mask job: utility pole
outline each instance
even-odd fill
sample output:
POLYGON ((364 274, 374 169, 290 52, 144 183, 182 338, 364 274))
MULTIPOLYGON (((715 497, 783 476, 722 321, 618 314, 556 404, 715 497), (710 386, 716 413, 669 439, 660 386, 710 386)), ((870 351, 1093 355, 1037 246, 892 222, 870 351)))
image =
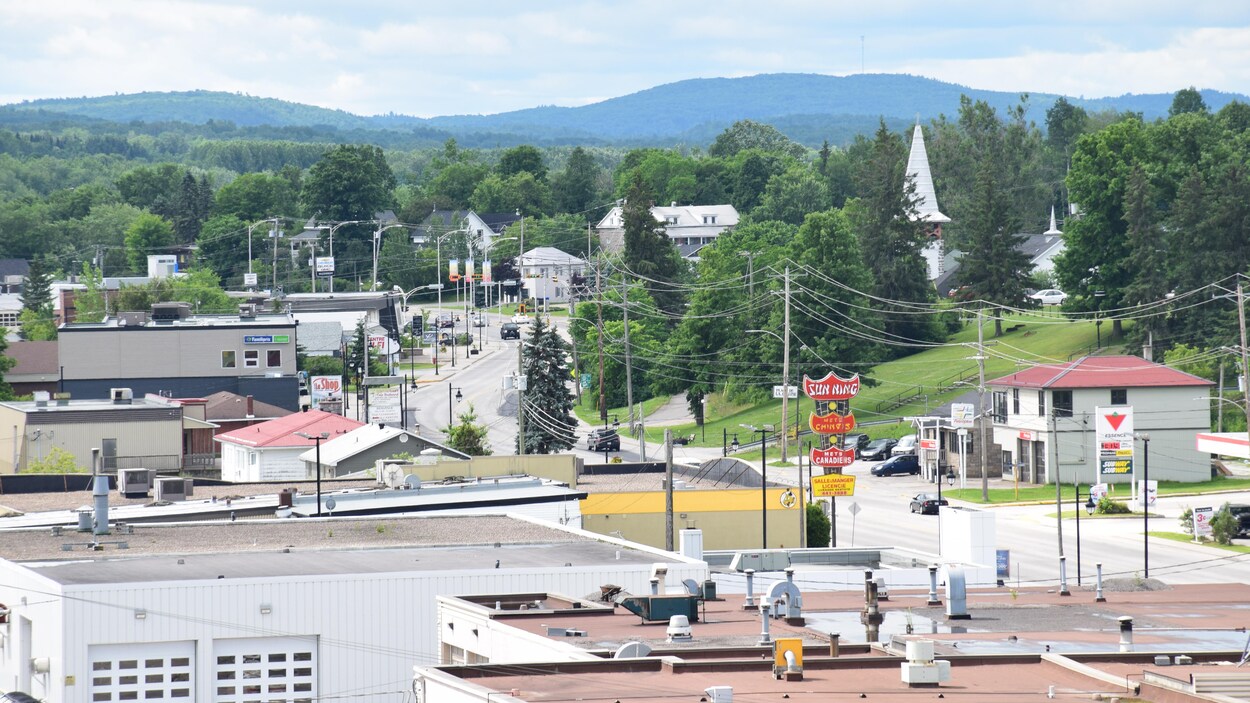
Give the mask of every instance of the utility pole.
POLYGON ((623 325, 624 351, 626 366, 626 388, 628 412, 627 418, 632 432, 634 419, 634 411, 632 385, 632 359, 630 346, 629 325, 628 282, 623 289, 623 325))
MULTIPOLYGON (((781 438, 780 455, 782 463, 787 461, 788 451, 788 409, 789 387, 790 337, 790 269, 788 264, 784 271, 784 314, 783 339, 783 378, 781 438)), ((796 443, 798 438, 798 426, 796 421, 796 443)), ((802 488, 801 475, 800 471, 800 489, 802 488)))
POLYGON ((982 489, 982 500, 988 504, 988 460, 990 448, 987 444, 985 401, 986 390, 985 383, 985 355, 982 311, 978 308, 977 315, 978 345, 977 357, 978 365, 978 389, 979 395, 978 402, 979 406, 978 411, 981 457, 982 489))
POLYGON ((523 353, 524 343, 523 339, 518 339, 517 377, 515 382, 518 402, 517 412, 518 434, 518 453, 521 457, 526 454, 524 391, 527 382, 525 375, 523 360, 523 353))
POLYGON ((1237 288, 1237 299, 1240 337, 1241 369, 1243 380, 1243 402, 1247 423, 1247 435, 1250 439, 1250 358, 1247 347, 1247 334, 1243 285, 1239 280, 1237 288))
POLYGON ((600 253, 596 261, 596 270, 597 316, 598 316, 597 331, 599 390, 598 405, 600 420, 607 427, 607 414, 604 384, 603 349, 603 304, 602 300, 603 292, 601 282, 602 257, 600 253))
POLYGON ((665 429, 665 451, 666 473, 665 485, 666 527, 666 549, 670 552, 674 551, 674 533, 673 456, 672 429, 665 429))
POLYGON ((749 300, 753 300, 754 296, 753 283, 753 259, 757 252, 749 251, 740 251, 739 255, 748 258, 748 294, 749 300))
POLYGON ((1059 480, 1058 459, 1057 411, 1051 406, 1050 411, 1050 436, 1053 447, 1054 467, 1052 478, 1054 479, 1056 488, 1057 533, 1058 543, 1058 554, 1059 558, 1064 558, 1064 548, 1062 522, 1062 509, 1063 503, 1061 495, 1061 481, 1059 480))

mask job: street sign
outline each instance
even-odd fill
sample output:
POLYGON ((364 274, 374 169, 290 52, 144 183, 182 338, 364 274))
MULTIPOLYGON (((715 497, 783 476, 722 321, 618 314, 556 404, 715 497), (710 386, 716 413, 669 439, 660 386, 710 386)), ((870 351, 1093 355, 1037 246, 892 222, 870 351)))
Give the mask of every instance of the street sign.
POLYGON ((371 422, 397 425, 402 423, 401 402, 401 391, 399 386, 390 386, 388 387, 377 387, 368 389, 369 401, 368 415, 371 422))
POLYGON ((342 401, 342 378, 338 376, 314 376, 310 378, 311 392, 311 404, 314 409, 319 408, 322 403, 328 401, 342 401))
POLYGON ((258 275, 255 273, 244 273, 243 276, 243 282, 245 286, 256 286, 258 283, 258 275))
POLYGON ((811 480, 813 497, 841 497, 854 495, 855 481, 855 476, 838 474, 814 475, 811 480))
POLYGON ((996 578, 1001 579, 1005 579, 1010 577, 1010 550, 1006 549, 998 549, 996 552, 996 578))
POLYGON ((858 515, 862 511, 858 503, 852 502, 849 507, 848 510, 853 517, 858 515))
POLYGON ((926 438, 920 440, 920 448, 928 450, 938 450, 938 440, 933 438, 926 438))
POLYGON ((1106 475, 1129 474, 1133 472, 1133 459, 1130 457, 1104 457, 1100 456, 1099 460, 1100 474, 1106 475))
POLYGON ((830 401, 849 400, 859 392, 860 386, 860 378, 857 374, 848 379, 840 377, 835 372, 830 372, 823 378, 816 380, 805 376, 803 380, 803 386, 806 395, 814 401, 830 401))
POLYGON ((798 503, 796 494, 791 489, 786 489, 780 496, 779 501, 783 508, 793 508, 798 503))
POLYGON ((790 399, 798 399, 798 387, 793 385, 784 386, 778 385, 773 385, 773 399, 779 399, 783 397, 783 393, 790 399))
POLYGON ((1157 481, 1152 480, 1150 481, 1138 481, 1138 498, 1144 509, 1154 507, 1157 499, 1157 481))
POLYGON ((590 373, 582 373, 580 380, 580 385, 583 390, 591 389, 592 377, 590 373))
POLYGON ((811 413, 809 417, 809 425, 814 433, 830 435, 847 433, 854 429, 856 425, 855 416, 851 413, 844 415, 833 413, 824 416, 811 413))
POLYGON ((954 403, 951 407, 951 425, 955 428, 970 428, 974 426, 975 410, 975 406, 970 403, 954 403))
POLYGON ((317 276, 331 276, 335 271, 335 261, 334 257, 316 257, 314 261, 315 272, 317 276))
POLYGON ((1192 512, 1193 528, 1193 532, 1195 539, 1203 537, 1210 537, 1213 533, 1211 521, 1214 516, 1214 508, 1209 506, 1204 507, 1195 507, 1192 512))

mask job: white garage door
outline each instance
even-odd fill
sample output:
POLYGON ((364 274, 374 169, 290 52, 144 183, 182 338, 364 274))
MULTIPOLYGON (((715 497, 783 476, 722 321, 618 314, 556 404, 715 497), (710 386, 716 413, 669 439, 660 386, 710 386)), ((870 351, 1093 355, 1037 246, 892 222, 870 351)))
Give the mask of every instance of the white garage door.
POLYGON ((118 645, 92 645, 89 649, 91 664, 91 701, 149 701, 156 700, 193 701, 195 645, 192 641, 181 642, 145 643, 118 645))
POLYGON ((316 697, 317 651, 317 637, 275 637, 214 640, 213 644, 215 700, 219 703, 309 703, 316 697))

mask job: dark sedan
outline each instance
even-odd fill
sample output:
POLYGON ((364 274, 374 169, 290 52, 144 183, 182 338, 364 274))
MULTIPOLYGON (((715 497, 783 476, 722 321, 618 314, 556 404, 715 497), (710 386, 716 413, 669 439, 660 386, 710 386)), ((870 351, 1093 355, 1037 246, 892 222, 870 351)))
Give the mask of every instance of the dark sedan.
POLYGON ((872 468, 869 472, 875 476, 886 476, 900 474, 914 474, 918 475, 920 472, 920 466, 917 456, 913 454, 905 454, 896 456, 872 468))
POLYGON ((869 444, 869 439, 868 435, 860 433, 846 434, 842 444, 842 449, 854 449, 856 458, 860 458, 862 452, 869 444))
POLYGON ((885 438, 872 441, 867 446, 860 450, 860 459, 868 461, 879 461, 884 460, 890 457, 891 449, 897 444, 897 440, 892 438, 885 438))
POLYGON ((919 512, 922 514, 938 514, 940 506, 949 506, 947 499, 939 498, 936 494, 921 493, 912 498, 910 504, 910 511, 913 513, 919 512))

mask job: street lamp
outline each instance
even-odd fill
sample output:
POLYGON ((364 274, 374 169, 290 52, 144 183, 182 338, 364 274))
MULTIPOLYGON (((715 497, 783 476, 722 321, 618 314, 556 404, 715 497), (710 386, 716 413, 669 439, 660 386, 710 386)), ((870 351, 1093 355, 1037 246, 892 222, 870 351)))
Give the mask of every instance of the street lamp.
MULTIPOLYGON (((340 228, 345 225, 362 224, 368 222, 375 222, 372 220, 358 220, 356 221, 347 221, 330 224, 322 223, 318 228, 322 230, 327 230, 329 238, 329 251, 331 260, 335 259, 333 246, 334 238, 334 233, 340 228)), ((334 293, 334 272, 331 272, 329 279, 329 292, 334 293)))
POLYGON ((938 488, 937 499, 938 529, 938 537, 939 541, 938 548, 939 554, 941 554, 941 522, 940 513, 942 502, 942 480, 943 478, 948 486, 953 487, 956 477, 952 470, 948 467, 945 476, 941 475, 941 468, 939 465, 938 472, 935 476, 935 482, 938 488))
MULTIPOLYGON (((765 424, 763 428, 757 428, 752 425, 743 424, 739 425, 753 433, 758 433, 762 436, 760 441, 761 449, 761 523, 762 549, 768 549, 767 532, 767 474, 766 451, 766 439, 768 434, 775 431, 775 426, 765 424)), ((735 451, 737 442, 735 435, 735 451)))
POLYGON ((458 387, 453 387, 449 382, 448 387, 449 408, 448 406, 449 424, 449 429, 452 425, 453 421, 453 411, 454 405, 452 392, 455 391, 454 401, 463 400, 462 389, 458 387))
POLYGON ((248 225, 248 274, 253 274, 253 261, 252 238, 254 228, 262 224, 269 223, 273 224, 273 230, 270 235, 276 240, 278 235, 277 228, 281 220, 275 217, 261 220, 248 225))
POLYGON ((1074 502, 1076 518, 1076 535, 1077 575, 1077 580, 1078 586, 1081 585, 1081 548, 1080 515, 1082 506, 1090 517, 1093 515, 1096 509, 1096 505, 1093 501, 1092 494, 1092 487, 1088 494, 1087 502, 1083 506, 1080 502, 1080 484, 1074 484, 1075 492, 1074 502))
POLYGON ((376 290, 378 282, 377 278, 378 274, 378 269, 379 251, 382 233, 389 229, 403 227, 412 227, 403 223, 393 223, 387 225, 381 226, 373 232, 372 261, 372 274, 370 290, 376 290))
POLYGON ((317 471, 316 476, 316 485, 317 501, 316 516, 321 518, 322 504, 321 498, 322 494, 321 482, 322 474, 322 469, 320 453, 320 443, 330 437, 329 432, 323 432, 317 435, 314 435, 302 432, 297 432, 296 435, 306 439, 310 439, 315 442, 317 471))

